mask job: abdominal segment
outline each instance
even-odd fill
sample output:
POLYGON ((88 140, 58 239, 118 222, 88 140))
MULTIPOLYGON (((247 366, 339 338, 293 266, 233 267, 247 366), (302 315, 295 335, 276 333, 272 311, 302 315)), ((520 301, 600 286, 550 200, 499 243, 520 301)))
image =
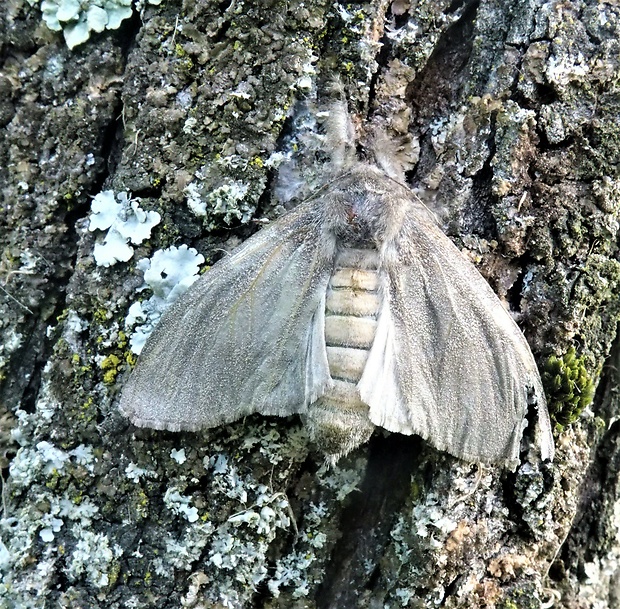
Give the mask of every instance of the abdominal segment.
POLYGON ((333 462, 368 440, 374 428, 368 417, 369 408, 360 398, 357 386, 362 374, 376 334, 377 318, 381 303, 381 293, 379 289, 378 252, 374 249, 344 248, 336 257, 335 268, 328 285, 325 303, 325 342, 330 374, 333 384, 322 397, 309 407, 307 422, 317 446, 327 455, 327 460, 333 462))

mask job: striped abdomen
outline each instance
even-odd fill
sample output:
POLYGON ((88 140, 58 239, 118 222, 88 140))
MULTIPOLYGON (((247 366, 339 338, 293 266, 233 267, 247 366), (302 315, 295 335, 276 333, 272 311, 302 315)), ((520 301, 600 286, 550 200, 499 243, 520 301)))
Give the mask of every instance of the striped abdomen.
POLYGON ((333 462, 368 439, 374 428, 368 417, 368 406, 361 400, 356 386, 361 377, 375 337, 378 315, 381 303, 381 293, 379 289, 378 252, 374 249, 361 249, 347 248, 340 251, 336 259, 335 268, 328 285, 325 308, 325 342, 330 374, 334 383, 319 400, 312 405, 308 414, 308 419, 315 441, 333 462))
POLYGON ((345 249, 336 257, 336 268, 330 280, 326 297, 325 318, 325 337, 330 373, 338 385, 343 385, 342 391, 350 392, 354 390, 361 377, 369 352, 374 340, 381 299, 378 289, 379 281, 377 269, 378 255, 375 249, 362 250, 345 249))

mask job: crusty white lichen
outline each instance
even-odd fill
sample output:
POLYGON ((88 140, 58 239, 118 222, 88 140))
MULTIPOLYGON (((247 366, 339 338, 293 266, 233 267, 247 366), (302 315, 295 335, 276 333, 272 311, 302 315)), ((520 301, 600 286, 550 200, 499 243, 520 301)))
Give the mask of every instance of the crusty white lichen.
POLYGON ((244 198, 248 191, 248 185, 238 180, 227 179, 224 183, 212 190, 203 197, 200 196, 197 186, 192 183, 186 189, 188 206, 196 216, 207 216, 207 207, 211 215, 221 218, 225 223, 230 225, 234 219, 247 224, 254 211, 253 207, 244 202, 244 198))
MULTIPOLYGON (((219 226, 217 222, 222 221, 230 226, 235 220, 243 224, 249 222, 255 210, 255 206, 250 204, 245 198, 249 189, 249 184, 230 178, 224 178, 218 186, 205 193, 199 182, 192 182, 185 189, 188 207, 196 216, 208 218, 209 227, 213 229, 219 226)), ((197 176, 199 180, 204 178, 204 174, 198 172, 197 176)))
POLYGON ((5 340, 0 345, 0 374, 2 369, 6 367, 9 362, 11 355, 19 348, 22 343, 22 334, 17 332, 13 329, 9 329, 5 334, 5 340))
POLYGON ((188 522, 192 523, 197 521, 199 517, 198 511, 196 507, 190 505, 191 501, 191 497, 182 495, 176 488, 172 487, 167 490, 164 496, 164 504, 176 514, 182 515, 188 522))
POLYGON ((76 581, 80 576, 85 575, 87 581, 98 589, 108 586, 110 582, 110 567, 114 560, 122 557, 123 551, 119 544, 112 544, 105 534, 84 530, 78 526, 74 526, 72 531, 78 540, 68 562, 68 569, 66 573, 70 581, 76 581))
POLYGON ((143 478, 157 478, 157 474, 155 471, 140 467, 136 463, 130 462, 125 469, 125 475, 131 480, 135 483, 137 483, 143 478))
POLYGON ((267 582, 268 589, 275 597, 279 597, 282 589, 290 589, 293 598, 301 598, 307 596, 311 589, 311 585, 315 585, 317 581, 308 581, 309 568, 317 559, 317 550, 321 549, 327 541, 327 537, 322 531, 323 521, 329 510, 323 503, 317 505, 311 502, 304 517, 303 525, 300 530, 295 550, 281 557, 276 563, 274 572, 267 582))
POLYGON ((171 458, 175 460, 178 464, 182 464, 181 465, 187 461, 186 453, 184 448, 179 449, 181 450, 173 449, 170 454, 171 458))
MULTIPOLYGON (((37 607, 36 596, 45 594, 59 569, 61 561, 67 568, 62 570, 72 582, 84 576, 95 588, 108 585, 110 565, 122 552, 118 546, 111 543, 105 534, 92 532, 93 521, 99 518, 99 507, 88 498, 73 494, 66 490, 59 493, 55 488, 58 480, 75 476, 82 478, 94 469, 96 458, 92 447, 81 444, 70 450, 66 450, 45 439, 34 444, 29 443, 30 434, 18 429, 16 435, 23 444, 11 464, 10 471, 13 492, 31 492, 36 489, 37 499, 33 504, 25 503, 14 512, 9 511, 0 521, 0 606, 37 607), (35 569, 27 569, 35 555, 39 555, 35 569), (27 570, 28 574, 22 572, 19 578, 15 577, 16 570, 27 570)), ((20 427, 30 427, 35 414, 19 416, 20 427)))

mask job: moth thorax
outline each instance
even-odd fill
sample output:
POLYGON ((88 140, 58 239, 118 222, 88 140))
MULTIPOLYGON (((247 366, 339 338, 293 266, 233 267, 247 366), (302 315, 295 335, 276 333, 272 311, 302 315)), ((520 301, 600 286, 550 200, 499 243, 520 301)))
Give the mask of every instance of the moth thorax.
POLYGON ((378 272, 378 252, 374 249, 347 248, 340 251, 336 258, 334 271, 328 285, 325 310, 325 341, 330 374, 334 382, 333 386, 312 406, 308 414, 308 423, 318 447, 328 456, 328 460, 335 461, 369 439, 374 427, 368 418, 368 407, 360 398, 357 386, 362 374, 375 337, 377 318, 381 302, 378 272))

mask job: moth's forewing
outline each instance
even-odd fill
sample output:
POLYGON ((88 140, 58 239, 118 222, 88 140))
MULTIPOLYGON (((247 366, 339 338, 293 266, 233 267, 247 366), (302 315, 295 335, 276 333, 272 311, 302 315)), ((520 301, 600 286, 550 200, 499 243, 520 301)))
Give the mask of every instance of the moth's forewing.
POLYGON ((120 408, 136 425, 171 430, 194 430, 221 425, 255 412, 283 416, 305 411, 309 403, 329 380, 326 362, 322 352, 312 348, 312 319, 324 295, 333 259, 333 241, 323 239, 321 231, 321 201, 300 206, 248 240, 232 254, 219 262, 198 281, 167 311, 149 339, 122 394, 120 408))

